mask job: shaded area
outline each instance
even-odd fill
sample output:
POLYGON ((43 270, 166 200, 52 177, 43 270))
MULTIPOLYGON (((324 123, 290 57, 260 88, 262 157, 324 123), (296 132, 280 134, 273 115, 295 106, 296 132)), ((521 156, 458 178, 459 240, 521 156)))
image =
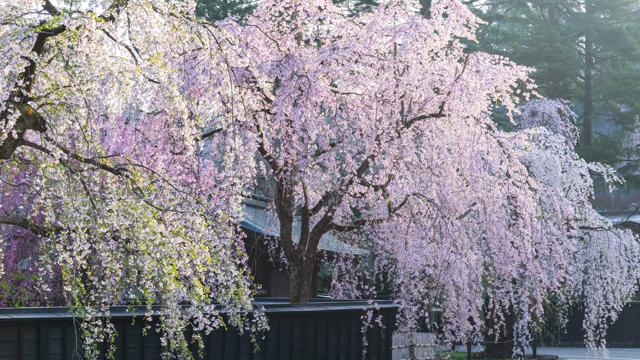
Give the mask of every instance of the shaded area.
MULTIPOLYGON (((191 344, 190 349, 197 359, 363 359, 363 350, 367 350, 366 359, 391 359, 391 342, 397 306, 388 301, 379 301, 379 311, 365 301, 323 301, 315 298, 306 304, 289 304, 288 299, 260 299, 255 303, 265 307, 271 330, 256 337, 259 349, 255 351, 248 332, 241 334, 230 326, 228 330, 220 328, 208 335, 202 333, 205 346, 200 354, 196 344, 191 344), (382 329, 374 320, 367 332, 367 345, 363 344, 362 323, 361 316, 365 308, 373 309, 375 314, 382 314, 382 329)), ((0 359, 71 359, 83 359, 80 340, 77 330, 79 318, 74 318, 65 307, 53 308, 22 308, 0 309, 0 359)), ((125 307, 112 307, 112 319, 117 331, 115 359, 122 360, 159 359, 162 352, 159 334, 152 328, 146 337, 142 335, 144 323, 144 307, 136 307, 134 312, 127 312, 125 307)), ((187 335, 192 334, 192 330, 187 330, 187 335)))

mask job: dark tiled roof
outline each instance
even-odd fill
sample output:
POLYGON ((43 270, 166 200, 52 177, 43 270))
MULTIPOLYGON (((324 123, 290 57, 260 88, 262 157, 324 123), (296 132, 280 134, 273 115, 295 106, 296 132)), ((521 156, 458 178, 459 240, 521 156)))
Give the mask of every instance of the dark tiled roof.
MULTIPOLYGON (((240 224, 242 228, 250 231, 269 236, 275 237, 279 237, 279 221, 274 212, 267 209, 268 204, 263 202, 247 198, 244 202, 243 213, 243 219, 240 224)), ((366 250, 353 246, 347 244, 339 240, 332 233, 327 233, 321 239, 318 248, 320 250, 343 253, 347 252, 358 255, 369 253, 366 250)), ((301 229, 300 216, 294 217, 293 233, 294 241, 297 243, 300 237, 301 229)))

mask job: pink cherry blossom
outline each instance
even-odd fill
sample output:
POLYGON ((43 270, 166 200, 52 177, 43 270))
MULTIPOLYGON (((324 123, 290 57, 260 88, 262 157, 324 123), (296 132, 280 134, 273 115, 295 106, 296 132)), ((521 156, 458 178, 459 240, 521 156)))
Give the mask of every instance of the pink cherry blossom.
MULTIPOLYGON (((479 21, 459 0, 434 1, 428 19, 417 14, 418 1, 398 0, 383 2, 377 10, 351 17, 327 0, 264 0, 243 26, 231 19, 212 25, 193 18, 194 1, 173 2, 146 0, 90 1, 86 8, 71 12, 45 1, 23 0, 0 5, 0 70, 0 154, 2 243, 13 242, 16 227, 28 231, 37 243, 38 276, 60 273, 65 301, 84 316, 86 353, 96 358, 96 343, 113 336, 114 328, 100 316, 108 314, 108 306, 124 302, 161 304, 163 340, 172 352, 187 349, 182 331, 189 323, 207 332, 221 325, 220 310, 226 310, 232 324, 253 332, 266 327, 263 314, 253 323, 247 317, 253 294, 245 253, 235 227, 242 214, 241 200, 261 177, 276 181, 273 212, 281 232, 277 242, 289 267, 292 302, 307 302, 320 239, 327 235, 370 252, 365 259, 347 253, 337 266, 333 294, 346 297, 367 297, 375 291, 375 282, 390 281, 400 307, 399 328, 412 329, 425 322, 440 333, 442 341, 478 339, 484 331, 497 336, 510 313, 518 317, 514 330, 519 344, 527 344, 538 321, 544 321, 543 305, 551 299, 588 301, 587 342, 591 346, 602 340, 607 316, 613 317, 637 286, 638 270, 631 260, 638 246, 630 232, 615 230, 594 212, 586 199, 593 193, 590 172, 598 171, 615 181, 612 169, 580 160, 573 150, 575 130, 567 104, 532 101, 519 110, 515 92, 524 91, 526 100, 533 87, 525 69, 504 58, 467 50, 464 42, 473 41, 479 21), (522 129, 516 132, 499 131, 490 116, 499 107, 517 122, 522 111, 522 129), (495 327, 485 329, 485 315, 494 318, 495 327), (355 272, 353 264, 359 262, 368 268, 355 272)), ((40 280, 45 292, 50 283, 40 280)))

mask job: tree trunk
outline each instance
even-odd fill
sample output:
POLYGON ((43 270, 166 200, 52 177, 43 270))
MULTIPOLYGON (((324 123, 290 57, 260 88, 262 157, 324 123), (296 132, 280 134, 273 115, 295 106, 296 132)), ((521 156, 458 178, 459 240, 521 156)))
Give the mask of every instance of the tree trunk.
MULTIPOLYGON (((492 344, 494 343, 488 343, 486 347, 486 353, 491 355, 491 359, 511 359, 513 354, 513 342, 504 342, 500 343, 492 344)), ((501 340, 502 342, 502 337, 501 340)))
MULTIPOLYGON (((592 125, 593 109, 592 86, 592 71, 594 63, 593 64, 592 47, 593 47, 591 29, 587 29, 585 36, 584 63, 585 61, 584 86, 584 104, 583 127, 584 136, 583 137, 583 146, 592 146, 592 125)), ((586 1, 585 14, 588 17, 592 15, 592 6, 589 1, 586 1)))
POLYGON ((313 274, 315 266, 315 255, 302 260, 301 258, 294 260, 289 259, 290 292, 290 303, 307 303, 312 294, 312 290, 311 287, 313 278, 313 274))
MULTIPOLYGON (((509 307, 509 312, 505 316, 505 330, 498 338, 497 343, 491 343, 496 340, 493 336, 488 341, 486 348, 487 354, 490 354, 492 359, 511 359, 513 354, 514 342, 514 336, 513 329, 516 319, 513 307, 509 307)), ((492 321, 488 324, 492 327, 493 325, 492 321)))

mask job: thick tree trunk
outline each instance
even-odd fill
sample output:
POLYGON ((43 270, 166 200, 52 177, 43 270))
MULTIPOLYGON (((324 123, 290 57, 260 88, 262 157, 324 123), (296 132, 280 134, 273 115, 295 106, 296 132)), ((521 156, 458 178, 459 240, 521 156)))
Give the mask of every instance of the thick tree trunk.
POLYGON ((327 230, 327 226, 330 221, 324 218, 311 229, 310 222, 310 210, 305 206, 301 211, 301 225, 299 238, 297 244, 293 240, 293 222, 294 218, 293 199, 293 184, 289 178, 289 183, 282 180, 277 183, 275 204, 280 224, 280 243, 287 257, 290 285, 290 303, 307 303, 314 292, 312 286, 319 240, 327 230))
MULTIPOLYGON (((589 28, 585 35, 584 63, 585 61, 584 86, 584 102, 583 131, 584 133, 582 146, 591 146, 592 142, 592 125, 593 109, 592 86, 592 73, 594 62, 593 63, 592 49, 593 45, 592 40, 592 35, 589 28)), ((587 17, 591 15, 592 11, 590 2, 586 1, 585 14, 587 17)))
MULTIPOLYGON (((492 337, 487 344, 486 349, 487 354, 490 354, 492 359, 511 359, 513 354, 514 344, 514 336, 513 329, 516 319, 514 312, 511 306, 508 314, 505 314, 505 330, 499 337, 496 343, 490 343, 496 340, 492 337)), ((493 325, 491 321, 488 325, 492 327, 493 325)))
POLYGON ((290 291, 290 303, 307 303, 309 300, 313 292, 311 288, 313 278, 313 274, 315 266, 315 255, 304 259, 289 261, 290 291))
POLYGON ((491 355, 491 359, 511 359, 513 354, 513 342, 502 342, 497 344, 488 343, 486 347, 486 353, 491 355))

